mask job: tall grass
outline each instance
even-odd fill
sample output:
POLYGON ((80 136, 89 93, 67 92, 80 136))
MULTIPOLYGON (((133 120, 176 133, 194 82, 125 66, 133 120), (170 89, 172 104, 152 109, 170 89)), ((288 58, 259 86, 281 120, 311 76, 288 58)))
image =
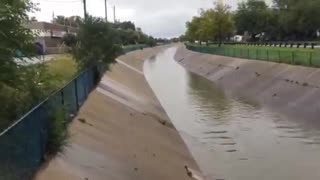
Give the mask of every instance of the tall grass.
POLYGON ((48 130, 48 145, 47 143, 48 149, 48 153, 50 154, 54 154, 58 153, 62 151, 64 146, 67 145, 69 137, 67 121, 68 116, 66 112, 65 108, 59 108, 50 114, 48 130))

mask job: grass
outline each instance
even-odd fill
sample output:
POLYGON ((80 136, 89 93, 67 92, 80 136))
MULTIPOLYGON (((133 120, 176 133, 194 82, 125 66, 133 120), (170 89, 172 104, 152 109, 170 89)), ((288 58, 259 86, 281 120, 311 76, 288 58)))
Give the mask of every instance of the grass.
POLYGON ((63 147, 68 144, 69 135, 67 127, 67 121, 66 123, 67 115, 66 111, 64 108, 60 108, 55 111, 50 115, 48 132, 48 140, 47 144, 48 148, 48 153, 52 155, 53 155, 62 151, 63 151, 63 147))
POLYGON ((224 45, 220 47, 216 45, 212 45, 208 46, 202 45, 188 45, 189 48, 196 51, 213 54, 227 56, 243 58, 247 59, 251 59, 269 61, 291 64, 309 66, 320 67, 320 49, 291 48, 287 47, 277 47, 259 46, 237 45, 224 45))
MULTIPOLYGON (((67 143, 69 136, 67 128, 67 124, 66 120, 68 117, 66 109, 68 105, 68 100, 72 101, 75 97, 71 94, 68 94, 68 88, 65 88, 64 92, 66 96, 65 97, 65 105, 66 107, 55 110, 50 116, 49 124, 48 149, 48 154, 55 154, 62 151, 62 149, 67 143)), ((60 88, 74 78, 78 71, 78 67, 76 61, 72 57, 72 56, 68 54, 59 55, 50 61, 46 62, 47 68, 51 76, 54 76, 51 79, 56 88, 60 88)))
POLYGON ((125 53, 136 50, 141 49, 146 47, 146 45, 144 44, 136 44, 132 45, 128 45, 123 47, 123 52, 125 53))
POLYGON ((69 81, 75 76, 78 71, 77 70, 77 64, 75 60, 73 59, 71 55, 59 55, 50 61, 46 62, 47 67, 50 75, 53 76, 52 80, 56 87, 60 87, 67 83, 69 81))

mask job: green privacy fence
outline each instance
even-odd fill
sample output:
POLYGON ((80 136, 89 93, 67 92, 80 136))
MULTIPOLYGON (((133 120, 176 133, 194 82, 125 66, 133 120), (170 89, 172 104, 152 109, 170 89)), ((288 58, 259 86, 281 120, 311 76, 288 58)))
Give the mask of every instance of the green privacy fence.
MULTIPOLYGON (((51 113, 59 108, 64 107, 67 114, 75 114, 87 98, 89 93, 97 83, 102 73, 102 68, 98 66, 92 66, 92 67, 81 73, 64 87, 50 96, 26 114, 11 126, 0 134, 0 180, 26 180, 31 178, 34 173, 43 161, 43 157, 47 151, 48 133, 48 125, 51 113)), ((69 121, 67 118, 66 123, 69 121)))
POLYGON ((289 50, 272 49, 256 48, 249 48, 242 47, 244 48, 233 47, 229 46, 225 47, 201 46, 197 45, 186 44, 187 49, 199 52, 212 54, 224 56, 234 57, 247 59, 251 59, 268 61, 298 65, 310 66, 315 67, 320 67, 320 51, 302 51, 297 48, 297 51, 289 50))

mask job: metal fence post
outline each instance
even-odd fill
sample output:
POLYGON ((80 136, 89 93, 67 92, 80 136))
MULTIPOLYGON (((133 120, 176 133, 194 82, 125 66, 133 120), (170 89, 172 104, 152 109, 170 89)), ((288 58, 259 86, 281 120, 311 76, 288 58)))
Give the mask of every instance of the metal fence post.
POLYGON ((312 52, 310 52, 309 59, 309 66, 312 66, 312 52))
POLYGON ((256 49, 256 60, 258 60, 258 49, 256 49))
POLYGON ((63 106, 65 104, 64 99, 64 89, 62 89, 60 94, 61 96, 61 102, 63 106))
POLYGON ((87 71, 83 73, 83 78, 82 79, 84 83, 83 82, 83 86, 84 94, 85 98, 87 98, 86 86, 85 86, 87 83, 86 79, 86 75, 87 71))
POLYGON ((248 52, 247 56, 248 54, 247 59, 250 59, 250 49, 248 47, 248 52))
POLYGON ((281 63, 281 57, 280 50, 278 50, 278 54, 279 60, 278 58, 279 61, 277 62, 281 63))
POLYGON ((77 81, 78 77, 77 79, 76 77, 74 85, 75 87, 75 95, 76 105, 76 109, 79 110, 79 105, 78 92, 78 88, 77 90, 78 85, 77 81))
POLYGON ((294 56, 294 52, 292 52, 292 63, 293 65, 295 60, 294 56))
POLYGON ((269 61, 269 51, 267 49, 267 61, 269 61))

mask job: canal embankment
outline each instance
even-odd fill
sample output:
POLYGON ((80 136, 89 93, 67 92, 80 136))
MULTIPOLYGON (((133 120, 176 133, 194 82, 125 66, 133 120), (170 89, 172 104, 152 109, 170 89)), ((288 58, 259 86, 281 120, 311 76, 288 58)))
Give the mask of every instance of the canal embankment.
MULTIPOLYGON (((219 82, 209 80, 201 75, 191 72, 176 62, 175 57, 178 48, 171 47, 145 62, 144 71, 145 76, 174 125, 179 132, 199 166, 204 176, 209 180, 225 179, 230 180, 255 180, 260 179, 267 180, 271 179, 278 180, 288 179, 292 180, 309 179, 319 179, 319 172, 313 171, 319 166, 320 128, 316 126, 309 126, 306 119, 291 118, 270 108, 251 97, 246 98, 237 94, 219 82)), ((210 66, 202 61, 204 54, 199 54, 188 57, 193 64, 189 64, 191 68, 201 63, 200 69, 210 66)), ((237 81, 234 76, 233 83, 237 81)), ((245 73, 243 78, 248 78, 245 73)))
POLYGON ((92 92, 80 111, 71 124, 69 130, 71 135, 68 146, 65 147, 63 152, 46 163, 38 173, 35 178, 37 180, 53 180, 57 179, 64 180, 82 179, 91 180, 103 180, 107 179, 112 180, 150 180, 177 179, 181 180, 189 178, 184 167, 186 165, 191 168, 197 170, 198 168, 196 164, 179 134, 171 124, 171 122, 154 94, 145 79, 142 67, 145 60, 160 52, 167 47, 163 46, 161 47, 149 48, 132 52, 118 58, 118 63, 112 65, 110 69, 103 77, 96 89, 92 92))
POLYGON ((187 50, 182 44, 177 51, 175 58, 179 63, 187 69, 208 79, 223 88, 227 92, 238 97, 255 102, 294 119, 302 120, 311 126, 320 126, 320 121, 318 121, 320 106, 318 99, 320 95, 319 87, 320 89, 320 69, 293 65, 244 59, 213 55, 195 52, 187 50))

